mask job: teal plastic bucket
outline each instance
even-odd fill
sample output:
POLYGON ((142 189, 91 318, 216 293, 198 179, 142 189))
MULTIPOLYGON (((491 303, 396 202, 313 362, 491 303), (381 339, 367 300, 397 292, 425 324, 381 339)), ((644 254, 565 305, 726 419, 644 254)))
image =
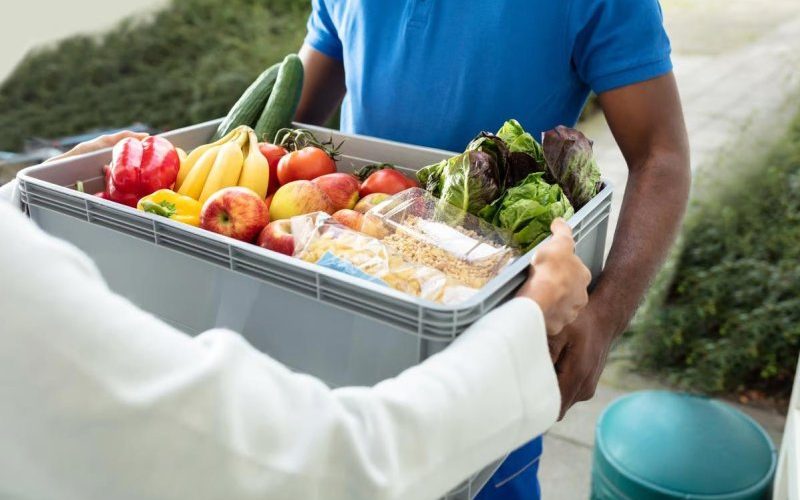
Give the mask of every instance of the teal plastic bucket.
POLYGON ((775 447, 766 432, 750 417, 724 403, 693 395, 660 391, 645 391, 631 394, 616 400, 604 410, 597 424, 592 477, 592 500, 665 500, 669 499, 744 500, 769 498, 777 460, 775 447))

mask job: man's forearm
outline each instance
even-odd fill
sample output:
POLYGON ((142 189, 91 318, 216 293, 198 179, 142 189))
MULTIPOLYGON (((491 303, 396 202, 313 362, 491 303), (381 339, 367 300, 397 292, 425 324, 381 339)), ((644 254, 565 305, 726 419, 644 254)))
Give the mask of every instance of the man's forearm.
POLYGON ((295 120, 304 123, 322 125, 329 119, 341 102, 346 90, 343 62, 332 58, 314 49, 308 45, 304 45, 299 52, 304 68, 304 77, 302 95, 296 113, 295 120))
POLYGON ((615 236, 603 273, 590 297, 589 304, 575 321, 550 342, 551 354, 557 368, 562 395, 562 415, 574 402, 587 400, 593 396, 613 339, 624 331, 657 271, 663 262, 675 238, 685 210, 690 182, 688 141, 676 82, 671 72, 656 78, 605 92, 598 95, 606 120, 629 167, 629 177, 615 236))
POLYGON ((640 166, 632 166, 614 239, 603 273, 592 295, 591 306, 607 327, 609 333, 616 337, 625 330, 654 277, 658 271, 675 239, 685 211, 691 177, 687 153, 677 151, 655 155, 640 166))

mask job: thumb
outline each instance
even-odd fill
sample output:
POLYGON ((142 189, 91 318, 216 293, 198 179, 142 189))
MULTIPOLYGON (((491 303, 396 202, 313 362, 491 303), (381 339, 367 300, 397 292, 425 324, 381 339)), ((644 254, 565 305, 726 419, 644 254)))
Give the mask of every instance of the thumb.
POLYGON ((575 244, 572 231, 568 224, 562 218, 556 218, 551 224, 552 237, 551 241, 554 249, 570 253, 574 252, 574 248, 575 244))
POLYGON ((573 236, 572 230, 565 220, 559 216, 553 220, 550 226, 551 231, 554 237, 563 237, 565 236, 571 239, 573 236))

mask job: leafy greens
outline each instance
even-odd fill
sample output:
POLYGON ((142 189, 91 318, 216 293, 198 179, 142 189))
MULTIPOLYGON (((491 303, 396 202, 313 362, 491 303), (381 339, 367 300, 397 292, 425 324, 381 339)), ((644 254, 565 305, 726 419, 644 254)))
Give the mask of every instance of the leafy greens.
POLYGON ((480 137, 471 143, 466 152, 422 169, 416 174, 421 185, 433 195, 469 213, 476 214, 500 195, 502 191, 502 185, 499 165, 505 152, 490 140, 480 137))
POLYGON ((505 122, 496 134, 483 132, 470 142, 465 152, 418 171, 418 180, 433 196, 466 212, 476 215, 501 228, 511 231, 515 243, 527 251, 548 236, 551 221, 557 217, 569 217, 597 194, 600 186, 600 175, 592 150, 592 142, 577 130, 561 126, 544 133, 541 145, 514 119, 505 122))
POLYGON ((559 126, 543 134, 543 151, 549 175, 563 188, 566 195, 575 207, 579 209, 596 195, 600 186, 600 173, 593 155, 592 142, 580 131, 563 126, 559 126))
POLYGON ((570 202, 558 185, 551 185, 544 180, 544 173, 534 173, 527 176, 520 184, 507 190, 504 195, 480 211, 478 215, 498 227, 508 230, 513 234, 512 241, 526 252, 550 235, 550 225, 555 218, 560 217, 567 219, 574 214, 574 210, 570 202))
POLYGON ((531 134, 527 133, 517 121, 512 119, 505 122, 495 135, 507 144, 509 151, 508 159, 505 170, 505 184, 508 188, 518 184, 530 174, 536 172, 542 172, 546 171, 544 153, 542 148, 536 141, 531 134))

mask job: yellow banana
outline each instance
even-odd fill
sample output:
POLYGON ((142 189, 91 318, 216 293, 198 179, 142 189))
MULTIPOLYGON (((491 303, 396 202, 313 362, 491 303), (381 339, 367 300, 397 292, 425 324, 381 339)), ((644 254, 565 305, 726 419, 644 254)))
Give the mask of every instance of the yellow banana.
MULTIPOLYGON (((179 172, 183 167, 186 163, 187 159, 187 153, 181 148, 177 148, 176 146, 176 150, 179 158, 179 172)), ((175 186, 175 190, 177 190, 178 189, 177 184, 177 180, 176 178, 175 186)))
POLYGON ((198 160, 178 189, 178 193, 184 195, 189 196, 195 199, 199 199, 207 179, 222 146, 217 145, 207 149, 203 155, 198 160))
POLYGON ((221 189, 237 185, 243 166, 244 157, 240 147, 236 141, 231 141, 221 146, 218 154, 198 200, 200 203, 204 203, 210 196, 221 189))
POLYGON ((180 189, 193 167, 208 150, 216 146, 219 146, 236 138, 245 126, 240 126, 233 130, 217 141, 197 147, 188 154, 185 161, 181 161, 179 172, 176 181, 176 189, 180 189))
POLYGON ((242 130, 241 130, 240 134, 236 137, 235 141, 239 146, 240 150, 245 150, 248 143, 249 133, 253 131, 250 127, 242 126, 247 128, 242 130))
POLYGON ((242 171, 238 183, 239 186, 247 187, 258 193, 262 199, 266 197, 269 181, 269 165, 267 159, 259 152, 257 137, 254 131, 250 130, 249 135, 249 149, 247 155, 244 160, 242 171))

